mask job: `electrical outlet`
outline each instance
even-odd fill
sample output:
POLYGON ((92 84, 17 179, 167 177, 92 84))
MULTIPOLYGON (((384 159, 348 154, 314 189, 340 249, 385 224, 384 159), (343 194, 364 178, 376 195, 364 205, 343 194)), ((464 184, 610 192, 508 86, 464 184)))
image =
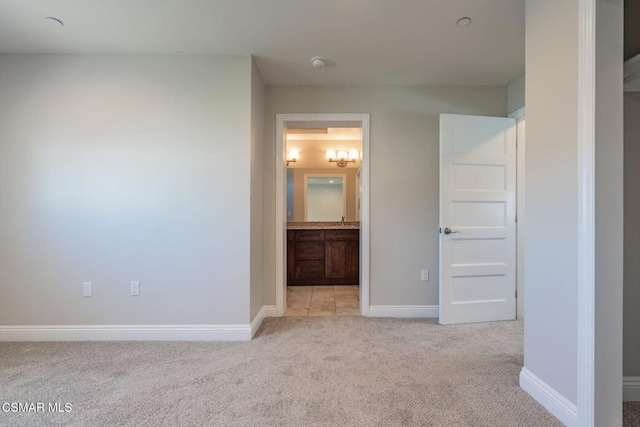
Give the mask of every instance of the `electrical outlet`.
POLYGON ((429 279, 429 270, 425 269, 422 269, 421 272, 421 281, 423 282, 427 282, 429 279))
POLYGON ((84 282, 83 285, 83 297, 92 297, 92 283, 90 282, 84 282))
POLYGON ((131 292, 130 291, 131 296, 139 296, 140 294, 140 282, 138 281, 131 281, 130 283, 131 289, 130 288, 131 292))

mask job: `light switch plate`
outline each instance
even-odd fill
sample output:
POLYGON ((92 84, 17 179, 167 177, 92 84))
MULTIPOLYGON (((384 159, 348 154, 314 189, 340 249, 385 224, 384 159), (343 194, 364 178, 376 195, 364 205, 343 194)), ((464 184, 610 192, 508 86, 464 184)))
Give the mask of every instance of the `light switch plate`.
POLYGON ((83 297, 92 297, 92 283, 90 282, 84 282, 83 285, 83 297))
POLYGON ((131 296, 139 296, 140 294, 140 282, 138 281, 131 281, 130 286, 131 284, 131 296))

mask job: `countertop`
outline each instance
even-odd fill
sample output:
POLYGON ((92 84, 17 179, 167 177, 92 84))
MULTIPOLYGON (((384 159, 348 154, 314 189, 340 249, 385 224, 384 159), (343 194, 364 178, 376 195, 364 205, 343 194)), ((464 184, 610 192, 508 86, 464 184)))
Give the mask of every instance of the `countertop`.
POLYGON ((287 230, 298 230, 321 229, 360 229, 360 221, 347 221, 343 223, 339 221, 333 222, 287 222, 287 230))

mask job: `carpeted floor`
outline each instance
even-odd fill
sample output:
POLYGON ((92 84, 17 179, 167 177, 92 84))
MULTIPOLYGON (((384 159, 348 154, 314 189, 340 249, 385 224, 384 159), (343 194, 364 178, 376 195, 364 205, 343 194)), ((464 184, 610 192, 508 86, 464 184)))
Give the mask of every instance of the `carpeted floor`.
POLYGON ((634 427, 640 427, 640 402, 623 402, 623 426, 634 427))
POLYGON ((252 342, 218 343, 158 342, 0 343, 0 402, 43 402, 46 411, 33 413, 6 413, 0 410, 0 425, 17 425, 246 426, 556 426, 562 425, 518 387, 518 376, 522 363, 522 322, 504 322, 442 327, 431 320, 387 319, 337 316, 321 318, 287 318, 267 319, 252 342), (48 403, 71 404, 69 413, 48 412, 48 403))

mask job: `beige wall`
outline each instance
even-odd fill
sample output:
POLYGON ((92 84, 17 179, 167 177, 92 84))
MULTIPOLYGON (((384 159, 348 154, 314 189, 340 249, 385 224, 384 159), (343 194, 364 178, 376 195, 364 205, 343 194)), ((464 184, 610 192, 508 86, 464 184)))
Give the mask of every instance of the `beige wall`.
POLYGON ((623 165, 624 161, 623 54, 623 0, 596 0, 596 19, 595 26, 596 44, 595 67, 595 180, 595 379, 595 426, 622 425, 623 322, 624 243, 624 184, 623 165))
POLYGON ((624 326, 624 376, 640 376, 640 340, 638 336, 638 325, 640 325, 640 281, 640 263, 638 259, 640 252, 640 197, 638 197, 638 184, 640 180, 640 136, 640 92, 629 93, 624 95, 624 179, 625 183, 624 196, 624 326))
POLYGON ((504 116, 506 112, 506 88, 502 87, 323 87, 267 87, 265 126, 265 236, 266 242, 265 257, 265 303, 275 305, 275 236, 271 224, 275 224, 275 113, 371 113, 370 159, 371 281, 371 305, 438 305, 438 241, 439 123, 439 113, 453 113, 504 116), (427 284, 420 282, 420 271, 423 267, 430 270, 430 280, 427 284))
POLYGON ((0 55, 0 264, 0 325, 148 324, 249 324, 250 260, 250 116, 251 66, 249 56, 236 57, 178 56, 114 56, 0 55), (93 282, 93 298, 82 298, 82 282, 93 282), (129 296, 131 280, 140 280, 140 297, 129 296))
POLYGON ((526 106, 527 110, 526 129, 525 191, 526 203, 525 246, 525 310, 526 314, 524 344, 526 368, 571 402, 577 402, 577 283, 578 165, 577 161, 578 99, 578 5, 576 1, 537 0, 526 2, 526 106))
POLYGON ((304 174, 327 174, 346 175, 346 197, 347 195, 346 218, 347 221, 356 221, 356 203, 355 186, 357 169, 353 168, 323 168, 319 169, 297 168, 294 169, 294 221, 304 221, 304 174))

